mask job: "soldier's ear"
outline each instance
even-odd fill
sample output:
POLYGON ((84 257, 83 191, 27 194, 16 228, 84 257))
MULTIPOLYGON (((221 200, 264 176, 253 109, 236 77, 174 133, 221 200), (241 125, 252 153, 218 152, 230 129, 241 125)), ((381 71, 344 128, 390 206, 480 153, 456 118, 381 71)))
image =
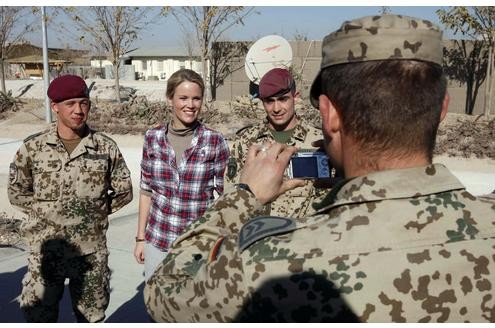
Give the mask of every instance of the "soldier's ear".
POLYGON ((450 97, 448 93, 448 91, 447 90, 443 100, 442 105, 440 116, 440 123, 444 119, 448 111, 449 101, 450 103, 450 97))
POLYGON ((51 101, 50 104, 51 110, 56 113, 58 113, 57 103, 56 105, 56 103, 51 101))
POLYGON ((319 107, 320 113, 322 120, 322 127, 328 134, 332 133, 339 132, 341 127, 341 121, 340 114, 337 108, 329 98, 326 95, 322 94, 319 97, 319 107))

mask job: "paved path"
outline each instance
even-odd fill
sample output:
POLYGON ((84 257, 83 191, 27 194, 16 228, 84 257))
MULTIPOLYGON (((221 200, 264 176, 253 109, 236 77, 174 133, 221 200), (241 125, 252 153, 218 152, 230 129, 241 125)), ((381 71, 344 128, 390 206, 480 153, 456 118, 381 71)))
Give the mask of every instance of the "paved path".
MULTIPOLYGON (((132 254, 134 245, 133 241, 136 225, 136 213, 121 217, 111 218, 108 232, 109 266, 112 272, 110 283, 111 291, 110 303, 106 313, 107 315, 106 322, 149 322, 144 304, 142 291, 143 285, 142 266, 135 262, 132 254)), ((19 307, 18 300, 21 290, 21 281, 26 271, 27 253, 19 249, 5 248, 0 250, 0 322, 25 322, 19 307)), ((59 322, 76 322, 71 307, 70 298, 66 289, 60 308, 59 322)))
MULTIPOLYGON (((113 136, 123 154, 132 176, 134 191, 134 200, 120 211, 111 216, 108 234, 108 244, 110 252, 109 265, 112 271, 110 304, 107 310, 107 322, 149 322, 144 306, 142 292, 143 285, 142 266, 136 263, 132 255, 137 222, 139 174, 139 166, 143 136, 113 136)), ((26 261, 27 255, 24 250, 13 248, 0 248, 0 322, 24 322, 17 300, 21 290, 21 280, 26 271, 26 261)), ((477 195, 491 192, 495 186, 495 161, 491 160, 478 163, 474 160, 460 160, 456 162, 449 158, 438 158, 439 162, 454 170, 454 172, 470 191, 477 195)), ((19 212, 14 211, 8 201, 6 192, 8 171, 9 164, 21 142, 21 139, 0 138, 0 212, 4 212, 19 216, 19 212)), ((66 291, 60 309, 59 322, 76 322, 71 310, 70 299, 66 291)), ((25 137, 35 131, 26 131, 25 137)))

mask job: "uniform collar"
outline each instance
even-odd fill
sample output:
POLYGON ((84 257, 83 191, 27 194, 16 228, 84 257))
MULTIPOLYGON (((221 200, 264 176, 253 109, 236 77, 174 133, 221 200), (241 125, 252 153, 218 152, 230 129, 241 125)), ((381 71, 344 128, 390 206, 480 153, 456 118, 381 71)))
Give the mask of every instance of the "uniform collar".
POLYGON ((431 165, 411 168, 390 170, 375 172, 368 175, 343 181, 335 186, 318 206, 318 212, 325 212, 334 207, 356 203, 360 203, 378 201, 389 199, 396 199, 411 198, 455 190, 465 189, 465 187, 443 164, 433 164, 431 165))
MULTIPOLYGON (((303 141, 305 140, 308 133, 308 129, 302 124, 302 121, 300 117, 296 115, 297 122, 290 140, 297 139, 295 140, 303 141)), ((258 132, 258 134, 256 138, 259 139, 266 137, 272 136, 271 132, 270 131, 269 123, 267 118, 265 118, 261 127, 258 132)))
MULTIPOLYGON (((57 130, 57 124, 53 122, 49 129, 46 141, 47 144, 56 145, 57 145, 62 142, 61 141, 58 135, 57 130)), ((85 147, 81 149, 90 148, 96 149, 97 145, 94 139, 94 131, 87 127, 89 129, 89 133, 84 137, 81 140, 80 145, 84 146, 85 147)), ((72 158, 72 153, 71 156, 72 158)))

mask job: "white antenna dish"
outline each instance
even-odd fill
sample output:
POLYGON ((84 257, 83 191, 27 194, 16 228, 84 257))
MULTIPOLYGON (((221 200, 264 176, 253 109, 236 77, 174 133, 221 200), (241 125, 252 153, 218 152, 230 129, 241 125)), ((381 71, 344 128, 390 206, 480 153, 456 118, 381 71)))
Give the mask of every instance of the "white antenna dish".
POLYGON ((287 68, 290 66, 292 59, 292 49, 288 41, 282 37, 277 35, 269 35, 257 40, 250 48, 246 56, 245 63, 245 71, 250 81, 256 84, 259 84, 259 82, 265 73, 274 68, 287 68))

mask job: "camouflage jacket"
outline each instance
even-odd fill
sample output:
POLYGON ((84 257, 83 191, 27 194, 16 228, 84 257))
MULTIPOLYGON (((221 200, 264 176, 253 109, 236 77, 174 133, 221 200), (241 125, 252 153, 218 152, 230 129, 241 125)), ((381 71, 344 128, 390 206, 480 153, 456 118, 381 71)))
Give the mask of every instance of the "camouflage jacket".
MULTIPOLYGON (((225 180, 226 186, 239 182, 240 174, 245 161, 248 149, 253 144, 261 144, 265 142, 275 142, 272 134, 270 131, 267 119, 265 119, 263 123, 258 125, 248 126, 238 131, 230 150, 231 155, 225 173, 225 180)), ((309 214, 314 209, 310 206, 324 195, 326 191, 319 188, 315 188, 312 182, 309 180, 306 186, 293 189, 280 196, 274 201, 267 205, 270 209, 270 215, 279 216, 284 216, 296 218, 303 217, 309 214)), ((317 150, 311 143, 322 138, 322 134, 321 130, 314 127, 298 118, 299 122, 296 126, 293 134, 286 145, 296 146, 302 149, 317 150)))
POLYGON ((58 136, 55 123, 49 129, 26 138, 16 154, 14 160, 10 165, 8 195, 10 202, 28 215, 28 219, 21 225, 22 232, 32 251, 39 251, 42 243, 50 239, 62 239, 76 248, 79 255, 89 254, 106 245, 106 232, 108 225, 108 214, 115 212, 131 201, 133 196, 130 173, 116 143, 104 134, 93 131, 83 138, 70 156, 58 136))
POLYGON ((176 241, 168 256, 145 286, 144 295, 148 312, 156 321, 264 321, 317 321, 422 322, 495 322, 495 203, 478 199, 465 190, 463 185, 442 165, 377 172, 342 183, 331 190, 318 213, 303 220, 262 216, 260 203, 247 190, 228 191, 208 210, 204 216, 176 241))

